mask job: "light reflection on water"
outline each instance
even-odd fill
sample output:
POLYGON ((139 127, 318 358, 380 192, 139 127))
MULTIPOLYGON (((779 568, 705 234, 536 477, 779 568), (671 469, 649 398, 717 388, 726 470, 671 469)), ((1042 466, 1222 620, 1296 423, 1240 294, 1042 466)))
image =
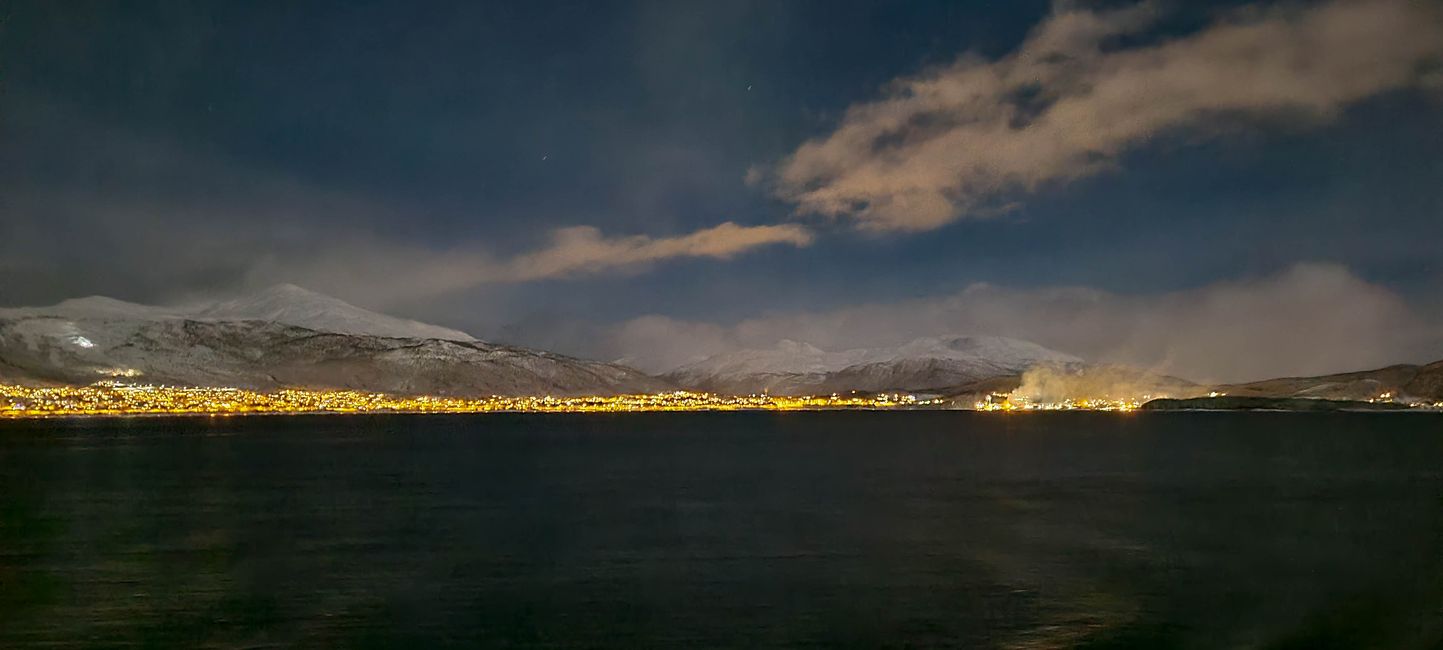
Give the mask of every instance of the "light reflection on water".
POLYGON ((0 645, 118 646, 524 646, 940 646, 1022 648, 1091 647, 1433 647, 1443 633, 1443 420, 1410 414, 1039 414, 1001 418, 969 413, 885 413, 407 416, 0 422, 0 645))

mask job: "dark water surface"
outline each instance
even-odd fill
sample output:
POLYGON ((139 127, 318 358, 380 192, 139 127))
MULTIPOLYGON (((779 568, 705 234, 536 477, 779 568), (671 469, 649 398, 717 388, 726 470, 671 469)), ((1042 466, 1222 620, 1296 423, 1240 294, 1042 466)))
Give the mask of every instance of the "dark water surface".
POLYGON ((1441 648, 1443 637, 1443 417, 1418 414, 999 414, 898 412, 862 413, 281 417, 0 422, 0 647, 567 647, 782 646, 1067 648, 1441 648))

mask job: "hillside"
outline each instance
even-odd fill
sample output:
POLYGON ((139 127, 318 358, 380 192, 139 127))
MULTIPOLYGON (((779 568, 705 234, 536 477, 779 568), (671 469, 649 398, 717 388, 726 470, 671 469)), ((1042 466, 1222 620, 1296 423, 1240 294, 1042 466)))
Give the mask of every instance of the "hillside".
POLYGON ((330 297, 285 285, 231 301, 183 308, 152 307, 98 297, 67 301, 48 308, 0 309, 0 380, 15 383, 87 384, 106 379, 143 383, 271 389, 280 387, 337 388, 408 394, 467 395, 613 394, 667 390, 670 385, 634 369, 523 348, 488 344, 458 331, 370 312, 330 297))
POLYGON ((1428 401, 1443 401, 1443 360, 1423 366, 1404 364, 1370 370, 1309 377, 1287 377, 1236 384, 1218 385, 1213 390, 1235 396, 1289 397, 1343 400, 1360 400, 1377 399, 1384 395, 1399 399, 1418 399, 1428 401))
POLYGON ((728 352, 676 369, 664 377, 682 387, 725 393, 825 394, 835 392, 925 392, 1000 376, 1014 375, 1041 363, 1080 363, 1078 358, 1025 341, 999 337, 971 336, 920 338, 899 346, 827 351, 805 343, 784 340, 773 348, 728 352))

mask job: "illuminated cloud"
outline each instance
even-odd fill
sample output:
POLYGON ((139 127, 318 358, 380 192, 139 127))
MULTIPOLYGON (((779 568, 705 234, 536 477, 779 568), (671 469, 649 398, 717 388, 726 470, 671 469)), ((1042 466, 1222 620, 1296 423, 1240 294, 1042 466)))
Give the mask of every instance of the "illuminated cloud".
POLYGON ((729 259, 760 247, 775 245, 809 246, 814 236, 798 224, 744 226, 730 222, 672 237, 607 236, 593 226, 574 226, 553 231, 549 242, 539 249, 506 257, 478 245, 465 245, 439 251, 406 243, 396 243, 370 237, 331 242, 322 250, 306 253, 292 251, 259 259, 250 270, 245 284, 259 286, 290 281, 328 293, 356 298, 375 308, 486 286, 572 278, 603 273, 633 271, 656 263, 685 258, 729 259))
POLYGON ((617 268, 632 267, 674 258, 702 258, 727 259, 757 247, 780 244, 807 246, 814 240, 810 231, 796 225, 741 226, 731 222, 673 237, 655 238, 642 235, 606 238, 597 227, 577 226, 555 230, 550 245, 540 250, 518 256, 506 263, 497 280, 508 281, 525 281, 596 272, 617 268))
POLYGON ((1000 335, 1027 340, 1096 361, 1123 363, 1197 380, 1241 380, 1364 369, 1393 363, 1430 361, 1443 356, 1443 330, 1418 315, 1393 290, 1362 280, 1340 265, 1300 264, 1270 277, 1219 283, 1172 293, 1129 295, 1076 287, 1013 288, 977 283, 954 294, 889 303, 872 303, 823 312, 776 313, 725 326, 648 316, 623 323, 602 340, 610 349, 588 351, 603 358, 624 358, 644 369, 660 372, 722 351, 773 346, 782 339, 798 339, 826 349, 895 345, 917 337, 968 334, 1000 335))
POLYGON ((993 61, 969 55, 948 66, 894 81, 882 99, 850 107, 834 132, 803 144, 772 171, 775 192, 802 213, 849 219, 865 230, 926 231, 960 218, 987 216, 1010 195, 1094 174, 1115 165, 1119 154, 1156 136, 1183 128, 1204 134, 1248 120, 1283 119, 1293 126, 1327 122, 1350 104, 1384 92, 1428 82, 1443 54, 1443 4, 1412 0, 1338 0, 1322 4, 1241 11, 1188 36, 1130 47, 1116 47, 1119 37, 1140 35, 1152 25, 1156 12, 1148 3, 1110 12, 1093 12, 1062 3, 1012 54, 993 61))

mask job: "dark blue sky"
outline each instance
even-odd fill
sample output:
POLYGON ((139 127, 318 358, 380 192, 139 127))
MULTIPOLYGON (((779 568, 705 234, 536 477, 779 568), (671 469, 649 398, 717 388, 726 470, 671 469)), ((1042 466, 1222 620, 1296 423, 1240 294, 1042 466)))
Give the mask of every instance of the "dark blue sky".
MULTIPOLYGON (((767 183, 745 183, 748 169, 773 169, 806 142, 833 133, 850 107, 889 96, 888 83, 948 66, 966 53, 988 62, 1010 55, 1053 11, 1046 2, 245 2, 20 2, 7 4, 0 50, 0 192, 0 304, 35 303, 94 293, 145 301, 184 298, 283 279, 313 285, 356 302, 492 335, 518 337, 518 323, 618 323, 645 314, 724 324, 771 311, 831 311, 855 304, 946 295, 977 281, 1026 288, 1079 285, 1119 294, 1149 295, 1277 274, 1300 262, 1335 263, 1426 311, 1437 309, 1443 271, 1443 118, 1430 61, 1409 61, 1421 80, 1363 92, 1325 119, 1243 118, 1197 128, 1198 118, 1126 143, 1103 169, 1000 193, 1011 207, 1000 214, 968 212, 923 231, 870 230, 798 209, 799 200, 767 183), (479 251, 501 261, 547 247, 557 227, 592 226, 608 237, 679 237, 729 221, 745 226, 799 224, 815 237, 808 246, 760 245, 721 259, 683 255, 520 280, 471 282, 437 291, 374 295, 332 267, 405 251, 384 264, 404 266, 433 252, 479 251), (305 265, 324 257, 327 273, 305 265)), ((1148 46, 1208 29, 1220 9, 1177 2, 1147 26, 1103 42, 1103 52, 1148 46)))

